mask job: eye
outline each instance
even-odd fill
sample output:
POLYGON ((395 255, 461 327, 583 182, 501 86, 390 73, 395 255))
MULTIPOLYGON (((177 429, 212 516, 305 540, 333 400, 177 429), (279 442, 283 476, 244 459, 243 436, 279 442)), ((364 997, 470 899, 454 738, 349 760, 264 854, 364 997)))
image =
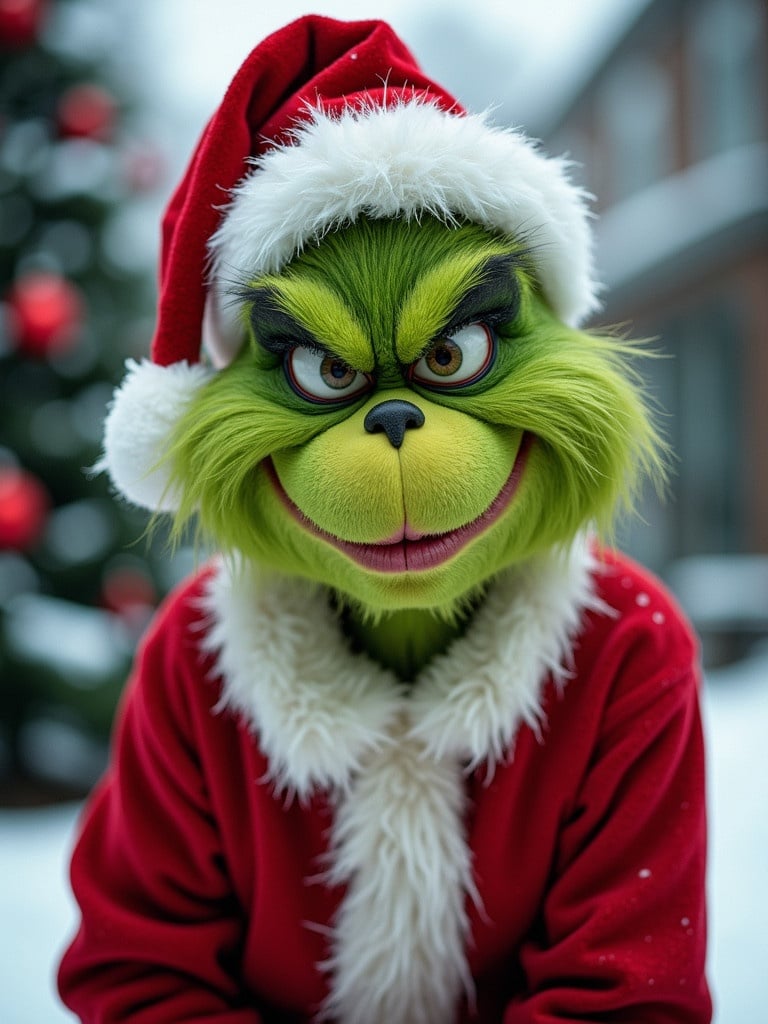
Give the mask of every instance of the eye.
POLYGON ((492 368, 496 355, 496 340, 494 332, 485 323, 476 322, 436 338, 424 355, 410 367, 408 377, 415 382, 434 388, 449 388, 469 385, 482 378, 492 368))
POLYGON ((368 375, 352 368, 340 358, 310 349, 303 346, 296 346, 288 351, 285 358, 285 370, 288 381, 295 392, 308 401, 319 403, 333 403, 349 401, 368 390, 372 385, 372 380, 368 375))

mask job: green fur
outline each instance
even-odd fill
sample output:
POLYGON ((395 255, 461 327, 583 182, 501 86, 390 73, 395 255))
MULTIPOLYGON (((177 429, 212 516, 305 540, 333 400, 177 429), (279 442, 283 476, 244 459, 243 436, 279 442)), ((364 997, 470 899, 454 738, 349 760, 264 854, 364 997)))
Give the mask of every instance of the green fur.
MULTIPOLYGON (((649 478, 661 490, 665 480, 666 447, 655 426, 641 378, 634 366, 636 359, 649 356, 639 346, 618 338, 584 332, 562 325, 537 293, 529 294, 516 324, 500 333, 507 343, 501 345, 497 371, 471 399, 472 414, 490 423, 521 426, 540 438, 539 452, 548 465, 540 469, 546 492, 541 498, 550 506, 549 527, 540 537, 545 546, 557 539, 572 537, 585 523, 591 522, 604 534, 610 534, 617 512, 632 513, 642 480, 649 478)), ((455 408, 463 408, 460 397, 442 393, 434 399, 455 408)))
POLYGON ((182 493, 177 532, 197 513, 200 529, 224 550, 324 583, 352 607, 356 633, 373 654, 407 675, 462 628, 468 604, 500 570, 552 545, 566 544, 590 523, 609 531, 616 510, 631 508, 642 478, 663 479, 663 450, 632 361, 638 351, 624 341, 574 330, 560 323, 537 292, 520 245, 471 225, 448 227, 427 216, 421 223, 361 220, 302 253, 282 274, 253 282, 252 289, 268 288, 283 310, 324 347, 375 378, 376 390, 339 407, 311 404, 295 393, 286 380, 281 356, 263 348, 258 321, 238 359, 201 390, 175 430, 169 452, 172 482, 182 493), (511 323, 500 324, 497 361, 485 378, 455 391, 438 391, 408 383, 407 367, 445 326, 465 292, 481 283, 488 259, 512 253, 521 304, 511 323), (402 521, 403 503, 421 531, 439 533, 471 521, 487 507, 510 472, 523 430, 536 437, 520 487, 504 515, 447 563, 427 571, 390 575, 368 571, 297 522, 278 497, 261 464, 270 455, 292 500, 324 530, 346 540, 381 541, 402 521), (363 427, 366 411, 390 396, 409 398, 425 413, 425 427, 408 433, 403 448, 396 452, 382 434, 368 434, 363 427), (401 615, 407 609, 420 609, 428 614, 401 615), (425 622, 448 624, 425 629, 425 622))
POLYGON ((401 679, 412 680, 422 665, 429 661, 434 654, 445 649, 463 630, 470 609, 447 620, 431 610, 407 609, 371 618, 365 610, 354 608, 346 617, 346 627, 357 645, 371 656, 394 670, 401 679))
POLYGON ((322 280, 308 275, 296 275, 288 272, 282 277, 265 277, 259 283, 260 288, 267 288, 279 298, 281 307, 310 329, 319 343, 333 351, 350 365, 367 373, 374 368, 373 353, 366 329, 361 326, 355 307, 346 304, 343 297, 337 293, 322 280))
MULTIPOLYGON (((282 306, 316 334, 330 348, 363 372, 371 369, 375 360, 379 382, 396 384, 401 379, 400 366, 416 358, 431 339, 444 327, 453 307, 466 289, 479 282, 484 264, 489 258, 519 251, 523 264, 524 252, 520 244, 499 238, 471 224, 449 229, 435 218, 427 217, 420 222, 359 220, 347 229, 328 235, 319 246, 308 249, 279 275, 261 278, 255 285, 277 292, 282 306), (354 361, 348 339, 360 325, 368 341, 368 350, 354 361), (339 298, 346 309, 334 326, 323 303, 328 292, 339 298)), ((529 278, 521 268, 519 276, 525 282, 529 278)))

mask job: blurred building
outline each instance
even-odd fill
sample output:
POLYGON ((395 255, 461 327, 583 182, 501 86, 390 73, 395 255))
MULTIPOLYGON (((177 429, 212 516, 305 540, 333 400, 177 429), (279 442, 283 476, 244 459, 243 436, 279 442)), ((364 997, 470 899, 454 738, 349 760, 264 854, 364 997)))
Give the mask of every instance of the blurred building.
MULTIPOLYGON (((569 96, 547 114, 546 123, 532 126, 551 152, 568 152, 581 167, 577 174, 597 199, 598 269, 608 288, 601 323, 628 323, 631 336, 659 339, 654 347, 671 357, 646 361, 643 371, 667 415, 662 422, 677 456, 669 499, 663 503, 650 493, 645 499, 644 523, 624 540, 648 564, 660 570, 684 556, 768 553, 768 142, 768 5, 760 0, 651 0, 633 7, 627 23, 569 96)), ((763 611, 768 626, 768 590, 763 611)))

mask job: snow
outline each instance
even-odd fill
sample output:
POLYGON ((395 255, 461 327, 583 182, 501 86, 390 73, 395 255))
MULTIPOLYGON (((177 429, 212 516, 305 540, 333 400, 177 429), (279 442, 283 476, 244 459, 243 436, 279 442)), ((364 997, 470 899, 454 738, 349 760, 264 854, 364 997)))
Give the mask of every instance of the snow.
MULTIPOLYGON (((752 1024, 759 1009, 768 1005, 768 977, 764 969, 768 947, 764 923, 768 910, 768 888, 765 883, 768 864, 768 820, 765 789, 768 770, 768 646, 741 663, 709 672, 704 694, 705 725, 709 751, 710 833, 710 976, 716 1002, 715 1024, 752 1024)), ((57 1002, 53 980, 58 959, 75 925, 76 911, 66 883, 66 870, 79 808, 71 805, 43 810, 0 810, 0 918, 4 926, 0 935, 0 1019, 7 1024, 55 1024, 74 1020, 57 1002)))
POLYGON ((9 648, 24 661, 54 670, 66 676, 71 683, 85 689, 98 685, 105 678, 120 672, 125 666, 130 649, 130 637, 118 617, 100 609, 86 607, 73 602, 37 594, 21 594, 6 604, 7 617, 5 631, 9 648))
POLYGON ((765 921, 768 910, 768 799, 768 647, 749 660, 710 673, 705 696, 705 723, 709 752, 710 861, 709 880, 711 941, 710 946, 711 975, 717 1003, 717 1024, 756 1024, 768 1004, 768 944, 765 921))
POLYGON ((78 809, 75 805, 40 810, 0 810, 0 920, 4 924, 0 933, 0 1020, 9 1024, 54 1024, 75 1019, 58 1002, 54 994, 54 978, 57 961, 75 921, 75 906, 66 882, 67 862, 78 809))

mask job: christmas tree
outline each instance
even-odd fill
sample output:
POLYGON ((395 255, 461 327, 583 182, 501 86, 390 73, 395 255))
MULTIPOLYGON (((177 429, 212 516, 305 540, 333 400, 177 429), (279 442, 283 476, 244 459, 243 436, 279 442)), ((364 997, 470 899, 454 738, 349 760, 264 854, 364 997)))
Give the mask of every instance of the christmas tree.
POLYGON ((98 461, 103 416, 115 383, 123 376, 125 358, 145 352, 154 297, 152 268, 131 252, 126 223, 132 209, 158 181, 159 162, 151 146, 141 144, 126 82, 115 75, 113 62, 84 55, 77 41, 84 4, 69 0, 0 0, 0 507, 0 797, 18 791, 21 781, 42 776, 85 786, 92 782, 138 635, 172 575, 162 537, 151 546, 143 537, 146 523, 141 513, 113 501, 105 480, 86 471, 98 461))

